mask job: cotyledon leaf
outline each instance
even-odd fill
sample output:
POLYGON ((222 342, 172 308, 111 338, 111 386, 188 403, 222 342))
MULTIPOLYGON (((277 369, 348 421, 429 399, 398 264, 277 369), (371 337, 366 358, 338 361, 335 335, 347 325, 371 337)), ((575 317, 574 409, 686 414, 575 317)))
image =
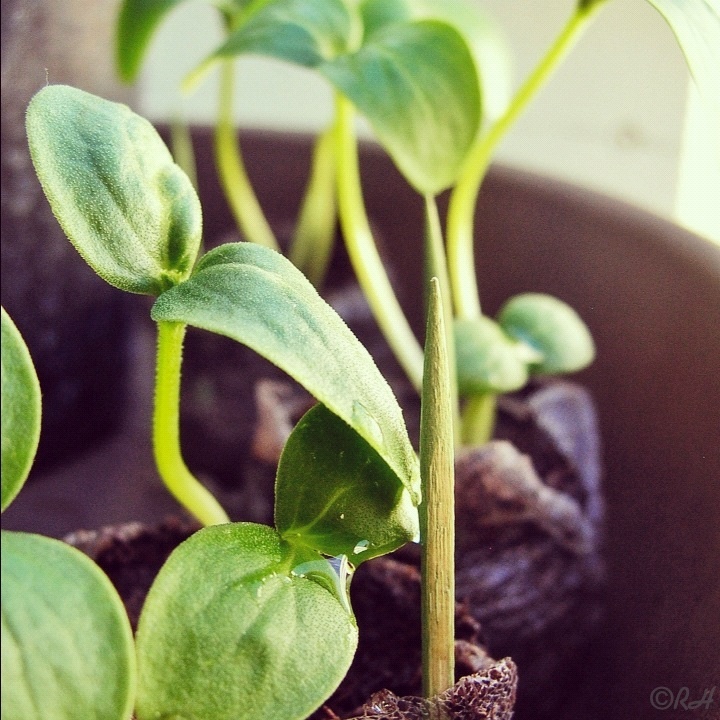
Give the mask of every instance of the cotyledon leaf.
POLYGON ((137 638, 139 682, 136 712, 138 719, 179 718, 186 720, 255 720, 259 718, 303 720, 329 696, 347 672, 357 644, 357 626, 347 601, 344 581, 318 552, 285 543, 273 528, 244 522, 205 527, 175 549, 161 570, 148 595, 139 623, 137 638))
POLYGON ((1 506, 4 511, 24 484, 35 456, 40 434, 41 414, 41 397, 39 383, 27 346, 7 312, 2 307, 1 314, 1 398, 2 410, 0 419, 2 428, 1 483, 1 506))
POLYGON ((255 52, 317 69, 335 88, 348 97, 369 122, 378 138, 411 184, 421 193, 435 194, 454 183, 479 126, 481 105, 478 75, 468 44, 459 32, 447 22, 429 19, 390 23, 371 33, 360 43, 360 14, 341 0, 319 4, 310 0, 272 0, 261 4, 255 14, 251 12, 222 46, 187 79, 189 84, 214 60, 255 52))
POLYGON ((420 20, 406 23, 393 23, 376 31, 356 52, 340 56, 319 66, 318 70, 342 93, 348 97, 369 122, 378 138, 411 185, 422 194, 436 194, 455 182, 479 127, 481 106, 479 83, 475 65, 469 49, 459 32, 447 23, 434 20, 420 20))
POLYGON ((103 572, 85 555, 73 547, 54 539, 26 533, 2 531, 2 677, 1 690, 2 720, 76 720, 81 717, 99 720, 128 720, 132 711, 135 690, 136 667, 132 633, 125 609, 117 592, 103 572))
POLYGON ((338 315, 320 296, 304 275, 279 253, 251 243, 231 243, 214 249, 201 259, 191 277, 160 296, 151 311, 155 321, 179 322, 228 336, 248 346, 281 368, 362 436, 389 466, 409 492, 415 505, 419 502, 419 470, 417 458, 410 443, 401 410, 390 388, 366 350, 338 315))
POLYGON ((245 54, 259 54, 311 68, 346 52, 358 42, 361 32, 359 17, 346 0, 256 0, 248 4, 245 12, 237 15, 230 32, 222 44, 194 69, 189 73, 183 82, 185 88, 190 89, 217 60, 230 59, 245 54))
POLYGON ((315 0, 266 0, 253 3, 224 44, 213 53, 210 60, 225 57, 231 57, 244 53, 256 53, 270 56, 311 68, 347 51, 353 37, 359 33, 356 19, 345 0, 324 0, 320 3, 315 0))
POLYGON ((576 311, 566 303, 553 296, 542 293, 522 293, 511 298, 502 306, 498 314, 498 322, 506 334, 536 352, 538 357, 528 359, 528 371, 532 374, 557 374, 575 372, 589 365, 595 357, 595 345, 589 330, 576 311))
POLYGON ((474 58, 481 86, 483 116, 488 119, 496 119, 504 111, 510 100, 512 89, 512 78, 509 45, 497 22, 476 3, 470 3, 465 0, 364 0, 359 7, 363 20, 366 37, 390 23, 426 19, 441 20, 450 24, 463 36, 474 58))
POLYGON ((202 219, 199 200, 188 177, 174 162, 169 151, 152 125, 122 104, 109 101, 70 86, 50 85, 39 91, 28 105, 26 124, 31 156, 39 179, 53 211, 69 239, 87 262, 107 282, 125 291, 156 295, 188 275, 196 259, 201 237, 202 219))

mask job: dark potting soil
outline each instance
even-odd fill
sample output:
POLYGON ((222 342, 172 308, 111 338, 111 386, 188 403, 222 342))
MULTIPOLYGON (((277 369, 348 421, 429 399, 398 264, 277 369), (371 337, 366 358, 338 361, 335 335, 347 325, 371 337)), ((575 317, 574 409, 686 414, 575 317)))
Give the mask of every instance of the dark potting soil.
MULTIPOLYGON (((336 720, 340 718, 400 720, 425 720, 430 709, 441 708, 449 720, 510 720, 516 697, 517 668, 509 657, 497 662, 492 660, 478 643, 480 627, 464 606, 457 606, 456 674, 458 681, 454 687, 430 700, 399 694, 407 691, 418 693, 421 680, 420 656, 419 609, 420 576, 416 566, 388 558, 379 558, 365 564, 352 584, 353 605, 361 629, 359 649, 349 673, 331 699, 311 716, 312 720, 336 720)), ((93 557, 114 584, 124 602, 132 627, 135 631, 143 603, 156 574, 175 547, 199 529, 197 525, 171 518, 151 528, 135 522, 96 531, 78 531, 66 537, 66 541, 93 557)))
POLYGON ((103 569, 117 590, 124 603, 133 631, 137 629, 138 620, 147 594, 158 572, 173 550, 201 527, 196 524, 171 517, 160 524, 150 527, 137 522, 105 527, 99 530, 79 530, 65 537, 65 541, 86 553, 103 569))

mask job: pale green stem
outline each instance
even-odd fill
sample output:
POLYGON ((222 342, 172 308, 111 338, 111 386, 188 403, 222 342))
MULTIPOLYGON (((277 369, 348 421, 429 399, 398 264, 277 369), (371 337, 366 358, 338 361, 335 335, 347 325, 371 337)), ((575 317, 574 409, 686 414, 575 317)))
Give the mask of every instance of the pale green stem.
POLYGON ((228 516, 213 496, 191 473, 183 460, 180 443, 179 416, 182 349, 186 327, 185 323, 169 322, 159 322, 153 426, 153 442, 155 459, 158 471, 167 488, 180 503, 204 525, 220 524, 229 522, 228 516))
POLYGON ((327 272, 335 237, 336 215, 335 128, 332 126, 318 136, 313 153, 311 172, 288 256, 292 263, 301 270, 317 289, 321 287, 327 272))
POLYGON ((170 127, 170 137, 172 154, 175 161, 190 179, 195 189, 198 190, 196 162, 191 133, 188 124, 179 118, 175 118, 170 127))
POLYGON ((462 445, 467 446, 476 446, 484 444, 492 438, 495 423, 497 395, 493 393, 470 395, 466 400, 462 415, 462 445))
POLYGON ((376 247, 365 210, 360 178, 356 137, 353 125, 354 110, 349 100, 337 94, 336 150, 338 166, 338 205, 340 222, 348 253, 360 285, 382 332, 391 349, 413 385, 419 392, 422 384, 423 352, 396 297, 376 247))
POLYGON ((588 6, 578 7, 545 55, 518 91, 503 115, 491 126, 487 133, 481 135, 473 147, 457 184, 451 193, 447 221, 449 270, 455 310, 458 317, 465 318, 477 317, 481 311, 475 268, 473 237, 475 208, 480 187, 498 144, 569 52, 602 3, 594 3, 588 6))
POLYGON ((448 360, 448 366, 455 446, 459 447, 461 439, 461 429, 455 346, 452 310, 452 303, 442 231, 435 196, 429 194, 424 197, 425 205, 425 272, 427 284, 431 278, 437 278, 444 316, 444 324, 446 335, 445 341, 448 360))
POLYGON ((215 131, 215 156, 222 187, 237 225, 246 240, 277 250, 279 246, 262 210, 251 184, 245 168, 233 120, 232 107, 233 83, 233 62, 229 60, 222 60, 220 72, 220 98, 217 123, 215 131))
POLYGON ((429 297, 421 412, 420 457, 423 498, 419 509, 421 537, 421 588, 423 683, 423 694, 429 698, 445 691, 454 684, 454 621, 455 617, 454 568, 454 451, 448 356, 446 346, 442 302, 438 280, 431 281, 429 297))

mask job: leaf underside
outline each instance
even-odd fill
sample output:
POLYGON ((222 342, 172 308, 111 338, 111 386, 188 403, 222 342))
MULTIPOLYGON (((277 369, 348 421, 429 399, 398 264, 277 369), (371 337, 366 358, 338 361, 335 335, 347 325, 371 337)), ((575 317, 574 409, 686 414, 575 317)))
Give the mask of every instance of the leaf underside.
POLYGON ((307 546, 330 556, 345 555, 355 567, 367 559, 395 550, 418 535, 417 512, 407 491, 373 448, 341 419, 321 405, 316 405, 300 421, 289 437, 281 457, 277 474, 275 516, 276 525, 282 537, 307 546))
POLYGON ((417 502, 419 495, 419 473, 417 459, 410 444, 401 411, 390 388, 365 349, 333 309, 321 298, 308 280, 283 255, 252 243, 233 243, 217 248, 202 258, 191 278, 161 295, 153 306, 152 317, 157 321, 181 322, 227 336, 250 347, 289 374, 327 407, 353 428, 377 451, 417 502))

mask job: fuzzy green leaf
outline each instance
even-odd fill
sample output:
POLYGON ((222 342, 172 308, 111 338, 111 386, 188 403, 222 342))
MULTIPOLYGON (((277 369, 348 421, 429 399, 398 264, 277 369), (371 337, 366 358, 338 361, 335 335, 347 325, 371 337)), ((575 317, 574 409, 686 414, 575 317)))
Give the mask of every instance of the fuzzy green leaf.
POLYGON ((57 540, 36 535, 2 531, 2 720, 76 720, 81 717, 99 720, 127 720, 132 711, 135 686, 135 659, 131 629, 122 602, 108 579, 90 559, 77 550, 57 540))
POLYGON ((32 100, 27 111, 27 131, 31 154, 36 171, 53 211, 71 242, 95 271, 109 283, 126 291, 156 295, 187 276, 196 258, 201 238, 201 211, 198 198, 188 178, 174 162, 168 150, 151 124, 124 105, 108 101, 72 87, 57 85, 44 87, 32 100))
POLYGON ((484 315, 475 319, 458 319, 454 324, 459 389, 461 396, 488 393, 495 394, 509 392, 519 389, 528 381, 528 358, 536 358, 536 354, 509 337, 496 322, 484 315))
POLYGON ((216 248, 201 259, 190 279, 161 295, 152 309, 152 317, 158 321, 182 322, 230 337, 250 347, 285 371, 332 411, 359 433, 378 453, 408 490, 415 503, 419 502, 419 470, 417 460, 409 440, 401 411, 391 390, 365 349, 337 314, 320 296, 308 280, 283 256, 267 248, 249 243, 234 243, 216 248))
POLYGON ((359 31, 344 0, 266 0, 252 4, 238 28, 231 33, 226 42, 213 54, 212 58, 231 57, 246 53, 254 53, 266 55, 308 67, 313 67, 346 51, 353 32, 359 31))
MULTIPOLYGON (((662 15, 671 28, 685 56, 687 63, 707 107, 710 120, 716 129, 720 124, 720 6, 717 0, 647 0, 651 5, 662 15)), ((720 130, 718 133, 720 143, 720 130)))
POLYGON ((368 120, 378 138, 409 182, 422 194, 436 194, 454 183, 479 126, 480 116, 480 98, 478 77, 470 51, 459 33, 447 23, 431 20, 391 24, 376 31, 358 51, 319 66, 319 71, 341 92, 348 97, 368 120))
POLYGON ((35 456, 40 434, 41 414, 41 393, 36 373, 27 346, 7 312, 2 307, 1 314, 1 425, 2 432, 1 507, 3 512, 20 490, 26 479, 35 456))
POLYGON ((562 301, 552 296, 538 293, 525 293, 512 298, 502 307, 498 316, 498 321, 507 334, 536 350, 539 355, 538 359, 530 363, 530 372, 534 374, 556 374, 574 372, 583 368, 591 363, 595 355, 594 343, 587 327, 575 310, 562 301))
POLYGON ((277 472, 275 515, 276 526, 284 539, 305 545, 330 556, 346 555, 354 566, 366 560, 394 550, 418 536, 418 516, 408 492, 374 450, 342 420, 321 405, 316 405, 301 420, 290 435, 282 454, 277 472))
POLYGON ((318 553, 284 543, 272 528, 246 523, 207 527, 176 548, 154 582, 141 615, 137 637, 139 682, 136 712, 138 719, 179 718, 190 720, 255 720, 259 718, 304 719, 330 695, 349 668, 357 643, 357 628, 347 602, 345 582, 318 553))

